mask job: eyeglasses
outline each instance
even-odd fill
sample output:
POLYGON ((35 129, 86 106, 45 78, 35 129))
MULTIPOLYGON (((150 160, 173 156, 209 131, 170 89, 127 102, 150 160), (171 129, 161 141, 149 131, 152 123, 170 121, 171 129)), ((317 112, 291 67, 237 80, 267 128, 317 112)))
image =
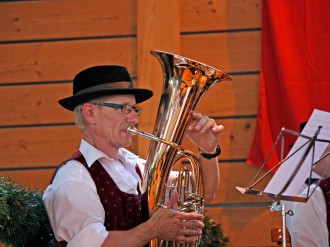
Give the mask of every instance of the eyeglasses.
POLYGON ((140 113, 141 115, 142 108, 126 104, 117 104, 111 103, 99 102, 95 102, 91 104, 102 106, 114 108, 119 109, 121 109, 122 112, 128 114, 132 112, 133 109, 139 117, 140 113))

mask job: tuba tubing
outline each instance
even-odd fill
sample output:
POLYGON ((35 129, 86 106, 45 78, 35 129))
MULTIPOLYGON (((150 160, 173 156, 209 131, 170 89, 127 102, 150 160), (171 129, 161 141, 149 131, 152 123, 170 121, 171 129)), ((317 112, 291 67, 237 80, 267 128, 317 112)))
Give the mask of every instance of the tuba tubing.
MULTIPOLYGON (((163 143, 170 146, 175 149, 177 150, 177 155, 176 160, 172 163, 176 163, 179 159, 186 157, 191 163, 193 172, 195 179, 196 177, 195 184, 196 184, 195 193, 198 194, 200 193, 199 189, 200 181, 201 177, 202 179, 201 172, 201 171, 198 157, 192 152, 183 148, 179 145, 177 144, 155 136, 151 134, 146 132, 140 131, 132 125, 130 125, 127 130, 128 135, 138 135, 149 139, 155 141, 163 143)), ((181 188, 183 187, 185 188, 189 187, 187 184, 183 185, 184 184, 179 182, 177 186, 178 188, 178 193, 179 199, 182 192, 181 188)), ((179 176, 179 181, 185 179, 183 178, 188 176, 187 175, 186 168, 185 168, 181 171, 184 175, 183 176, 179 176)), ((159 206, 163 206, 163 205, 160 201, 158 204, 159 206)), ((186 179, 184 183, 188 183, 186 179)), ((173 185, 169 187, 173 187, 176 185, 173 185)), ((178 202, 182 204, 184 203, 182 202, 178 202)), ((183 193, 186 194, 188 193, 183 193)), ((199 212, 202 213, 204 212, 199 212)))

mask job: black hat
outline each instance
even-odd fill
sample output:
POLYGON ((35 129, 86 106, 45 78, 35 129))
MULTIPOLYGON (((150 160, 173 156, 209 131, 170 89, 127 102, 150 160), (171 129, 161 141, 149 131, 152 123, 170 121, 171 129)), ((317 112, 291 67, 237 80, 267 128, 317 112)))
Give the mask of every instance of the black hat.
POLYGON ((130 94, 134 95, 136 99, 136 103, 140 103, 152 97, 153 94, 151 90, 138 88, 134 88, 133 82, 126 68, 122 66, 114 65, 104 65, 100 66, 96 66, 88 68, 80 72, 74 77, 73 84, 73 96, 72 96, 59 100, 59 104, 68 110, 73 111, 76 106, 88 100, 102 96, 124 94, 130 94))

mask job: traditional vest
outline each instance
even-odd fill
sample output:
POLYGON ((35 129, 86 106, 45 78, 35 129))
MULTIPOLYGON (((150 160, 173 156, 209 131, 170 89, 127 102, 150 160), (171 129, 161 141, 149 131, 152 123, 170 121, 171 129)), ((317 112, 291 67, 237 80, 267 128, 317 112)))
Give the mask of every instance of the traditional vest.
MULTIPOLYGON (((326 206, 327 220, 328 234, 328 238, 330 238, 330 177, 329 177, 322 179, 319 184, 319 186, 322 190, 324 195, 326 206)), ((330 245, 330 241, 328 241, 329 243, 329 247, 330 245)))
MULTIPOLYGON (((141 195, 141 194, 138 188, 138 195, 130 194, 121 191, 110 176, 98 161, 94 162, 92 166, 88 167, 85 159, 81 153, 76 151, 71 158, 60 165, 55 172, 51 181, 52 182, 58 170, 70 160, 75 160, 81 163, 89 172, 96 186, 99 197, 105 211, 105 220, 104 224, 107 231, 116 230, 128 230, 140 224, 148 219, 148 209, 147 194, 141 195)), ((68 244, 64 241, 57 242, 57 246, 65 246, 68 244)), ((140 169, 136 165, 136 170, 142 180, 140 169)))

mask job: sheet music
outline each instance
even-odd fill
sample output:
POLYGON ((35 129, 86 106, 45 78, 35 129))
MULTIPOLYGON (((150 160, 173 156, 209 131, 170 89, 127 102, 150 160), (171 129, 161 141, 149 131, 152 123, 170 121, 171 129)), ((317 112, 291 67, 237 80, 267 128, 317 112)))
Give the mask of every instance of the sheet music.
MULTIPOLYGON (((264 191, 268 193, 271 193, 276 195, 280 193, 298 165, 304 154, 308 146, 308 144, 289 159, 284 162, 277 171, 266 187, 264 191)), ((316 139, 330 140, 330 113, 328 112, 322 111, 315 109, 303 130, 301 134, 311 137, 313 137, 318 128, 318 126, 322 126, 319 134, 316 139)), ((293 196, 298 196, 301 188, 306 180, 310 175, 312 160, 312 150, 311 150, 305 160, 302 166, 289 186, 282 195, 293 196)), ((329 143, 322 142, 316 141, 315 145, 314 162, 315 162, 319 159, 329 143)), ((287 157, 289 156, 305 144, 309 140, 303 137, 299 136, 297 140, 290 151, 287 157)))

